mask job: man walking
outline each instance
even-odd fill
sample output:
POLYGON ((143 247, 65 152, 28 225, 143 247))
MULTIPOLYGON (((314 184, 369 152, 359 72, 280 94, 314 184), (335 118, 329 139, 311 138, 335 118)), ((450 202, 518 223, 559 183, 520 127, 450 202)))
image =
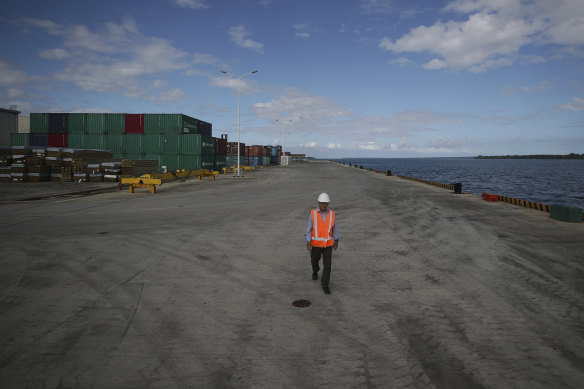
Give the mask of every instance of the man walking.
POLYGON ((320 269, 319 264, 321 256, 323 257, 323 271, 321 281, 323 291, 327 294, 331 293, 329 286, 332 260, 332 251, 337 249, 338 245, 339 237, 337 230, 334 211, 327 209, 331 198, 325 193, 321 193, 318 198, 318 209, 315 209, 310 212, 306 234, 307 245, 307 249, 310 253, 313 273, 312 276, 313 281, 318 279, 318 273, 320 269))

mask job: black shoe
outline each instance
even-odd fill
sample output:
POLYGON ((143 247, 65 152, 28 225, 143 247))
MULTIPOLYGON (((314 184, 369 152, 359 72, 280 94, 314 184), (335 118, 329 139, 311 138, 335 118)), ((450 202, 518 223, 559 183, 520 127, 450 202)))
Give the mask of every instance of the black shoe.
POLYGON ((318 278, 318 274, 317 272, 313 272, 312 274, 312 278, 313 280, 317 280, 318 278))
POLYGON ((331 294, 330 288, 328 287, 323 287, 323 289, 324 293, 328 295, 331 294))

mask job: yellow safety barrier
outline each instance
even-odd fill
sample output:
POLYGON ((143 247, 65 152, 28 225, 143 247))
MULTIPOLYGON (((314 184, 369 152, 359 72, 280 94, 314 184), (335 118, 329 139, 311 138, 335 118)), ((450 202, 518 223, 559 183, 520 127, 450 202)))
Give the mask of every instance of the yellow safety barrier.
POLYGON ((548 205, 532 202, 518 199, 510 197, 502 196, 499 195, 499 201, 502 201, 511 204, 528 208, 533 209, 534 209, 546 212, 550 212, 550 206, 548 205))
POLYGON ((134 193, 136 188, 141 188, 145 187, 150 188, 150 193, 156 193, 156 185, 162 185, 162 182, 175 179, 180 179, 198 176, 200 181, 204 175, 213 177, 213 181, 215 181, 215 176, 219 174, 219 172, 205 169, 199 169, 197 170, 179 170, 175 172, 145 174, 139 177, 122 178, 121 184, 130 184, 130 193, 134 193))

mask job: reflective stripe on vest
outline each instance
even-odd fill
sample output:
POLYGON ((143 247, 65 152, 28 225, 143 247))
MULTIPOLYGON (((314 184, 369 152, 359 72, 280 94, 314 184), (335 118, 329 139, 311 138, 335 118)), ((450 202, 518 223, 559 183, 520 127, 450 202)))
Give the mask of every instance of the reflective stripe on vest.
POLYGON ((317 247, 326 247, 334 245, 334 240, 332 237, 332 228, 333 230, 335 215, 333 210, 329 210, 323 226, 323 222, 322 218, 319 214, 319 211, 316 209, 312 211, 312 221, 313 225, 312 232, 312 238, 311 245, 317 247))

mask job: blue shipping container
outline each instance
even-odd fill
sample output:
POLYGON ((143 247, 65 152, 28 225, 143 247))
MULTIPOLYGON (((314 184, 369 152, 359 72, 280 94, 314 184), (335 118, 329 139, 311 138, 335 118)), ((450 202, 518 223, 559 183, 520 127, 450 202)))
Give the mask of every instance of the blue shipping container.
POLYGON ((48 145, 48 136, 47 134, 39 133, 30 133, 29 136, 29 144, 30 146, 39 147, 47 147, 48 145))
POLYGON ((68 133, 68 113, 49 113, 49 120, 48 133, 68 133))

